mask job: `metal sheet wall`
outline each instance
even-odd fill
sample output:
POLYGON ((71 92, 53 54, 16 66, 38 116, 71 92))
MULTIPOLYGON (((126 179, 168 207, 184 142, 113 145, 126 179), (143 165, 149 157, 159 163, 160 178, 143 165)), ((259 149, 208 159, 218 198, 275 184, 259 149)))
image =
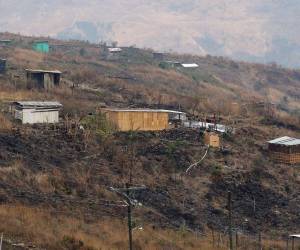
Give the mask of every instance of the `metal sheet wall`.
POLYGON ((58 123, 59 121, 59 111, 44 111, 40 112, 33 109, 29 109, 27 110, 20 111, 22 112, 22 123, 25 124, 48 123, 58 123))

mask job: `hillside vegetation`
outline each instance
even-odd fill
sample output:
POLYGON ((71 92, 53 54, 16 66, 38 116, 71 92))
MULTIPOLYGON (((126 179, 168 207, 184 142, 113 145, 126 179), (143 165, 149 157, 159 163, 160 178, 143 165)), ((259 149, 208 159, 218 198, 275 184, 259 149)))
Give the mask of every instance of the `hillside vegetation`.
POLYGON ((125 249, 127 244, 126 221, 126 208, 114 206, 121 198, 110 191, 110 187, 124 187, 129 180, 136 185, 145 185, 147 189, 131 193, 144 206, 135 208, 133 214, 135 226, 144 228, 133 232, 136 249, 226 249, 226 233, 228 229, 227 190, 232 192, 234 208, 233 214, 234 226, 243 238, 243 249, 253 249, 260 231, 263 236, 264 244, 271 249, 283 249, 286 235, 300 230, 300 182, 299 167, 275 163, 267 156, 266 141, 284 135, 300 137, 300 71, 281 68, 275 65, 265 65, 236 62, 223 58, 172 54, 166 55, 166 60, 198 63, 199 69, 188 69, 162 66, 161 62, 153 59, 152 51, 131 47, 125 48, 119 58, 114 60, 102 59, 103 46, 76 41, 64 42, 50 39, 51 46, 65 44, 45 55, 32 51, 30 43, 34 38, 2 33, 0 37, 14 39, 9 47, 0 48, 0 58, 8 58, 7 74, 0 77, 0 181, 0 233, 4 232, 5 238, 15 242, 24 242, 48 249, 125 249), (145 107, 179 109, 187 112, 190 118, 201 119, 217 116, 218 122, 234 127, 234 133, 222 135, 222 149, 211 149, 206 159, 188 175, 184 171, 192 164, 200 160, 206 150, 201 133, 197 130, 180 128, 162 132, 138 132, 122 133, 114 131, 95 111, 104 103, 113 107, 145 107), (12 119, 8 111, 8 103, 17 100, 58 100, 64 105, 61 115, 61 123, 56 125, 21 125, 12 119), (26 89, 25 68, 57 69, 63 72, 62 85, 58 88, 47 91, 30 90, 26 89), (256 107, 259 102, 274 103, 275 113, 256 107), (241 111, 235 114, 232 109, 232 102, 238 103, 241 111), (85 130, 79 129, 79 124, 84 124, 85 130))

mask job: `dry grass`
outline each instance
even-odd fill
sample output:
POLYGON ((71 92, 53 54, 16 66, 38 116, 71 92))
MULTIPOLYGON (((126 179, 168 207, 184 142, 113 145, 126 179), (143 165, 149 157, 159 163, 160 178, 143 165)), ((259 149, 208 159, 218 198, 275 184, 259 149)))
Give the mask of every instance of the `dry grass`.
POLYGON ((26 90, 20 90, 16 91, 10 90, 4 90, 0 91, 0 101, 8 102, 12 101, 25 100, 29 100, 33 98, 37 99, 41 94, 37 92, 34 92, 26 90))
POLYGON ((4 114, 0 113, 0 131, 11 131, 13 126, 11 122, 4 114))
MULTIPOLYGON (((16 206, 2 205, 0 208, 0 232, 4 232, 5 238, 13 239, 17 241, 33 242, 48 249, 71 249, 65 246, 67 239, 74 239, 74 242, 83 242, 84 246, 90 248, 71 248, 74 249, 126 249, 127 243, 127 235, 126 220, 122 221, 114 219, 105 219, 92 223, 86 223, 79 215, 75 218, 55 214, 47 210, 22 206, 16 206)), ((224 236, 222 244, 216 240, 214 246, 211 237, 198 237, 193 233, 189 232, 183 228, 177 231, 173 230, 158 230, 147 225, 143 230, 134 230, 133 234, 135 249, 155 250, 156 249, 180 249, 191 250, 195 249, 212 250, 225 250, 228 243, 224 236)), ((267 249, 283 249, 284 243, 273 241, 266 241, 266 245, 267 249)), ((241 239, 241 249, 254 249, 255 244, 248 239, 241 239)))
POLYGON ((28 67, 38 67, 38 65, 44 61, 45 55, 41 53, 40 53, 30 50, 18 48, 16 48, 13 53, 9 59, 12 64, 20 64, 20 63, 25 65, 28 67))

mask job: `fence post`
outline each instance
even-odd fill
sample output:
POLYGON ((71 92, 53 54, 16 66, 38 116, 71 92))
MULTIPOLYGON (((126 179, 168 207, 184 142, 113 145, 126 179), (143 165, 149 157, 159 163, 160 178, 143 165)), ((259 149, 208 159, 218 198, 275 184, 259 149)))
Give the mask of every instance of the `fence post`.
POLYGON ((215 238, 214 229, 212 229, 212 246, 215 247, 215 238))
POLYGON ((259 236, 258 234, 259 239, 258 240, 259 246, 259 250, 262 250, 262 238, 261 231, 259 231, 259 236))
POLYGON ((3 237, 3 233, 1 234, 0 245, 0 250, 2 250, 3 237))
POLYGON ((229 246, 230 250, 233 250, 233 242, 232 225, 232 196, 230 190, 228 193, 228 202, 229 218, 229 246))

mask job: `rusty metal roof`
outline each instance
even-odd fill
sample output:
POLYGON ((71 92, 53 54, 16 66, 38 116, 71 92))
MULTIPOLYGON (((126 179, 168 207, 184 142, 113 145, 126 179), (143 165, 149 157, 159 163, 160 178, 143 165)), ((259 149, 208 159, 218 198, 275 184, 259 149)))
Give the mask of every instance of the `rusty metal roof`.
POLYGON ((149 112, 168 113, 181 114, 185 114, 184 112, 171 110, 157 109, 129 109, 123 108, 125 109, 121 108, 105 108, 104 110, 115 112, 149 112))

